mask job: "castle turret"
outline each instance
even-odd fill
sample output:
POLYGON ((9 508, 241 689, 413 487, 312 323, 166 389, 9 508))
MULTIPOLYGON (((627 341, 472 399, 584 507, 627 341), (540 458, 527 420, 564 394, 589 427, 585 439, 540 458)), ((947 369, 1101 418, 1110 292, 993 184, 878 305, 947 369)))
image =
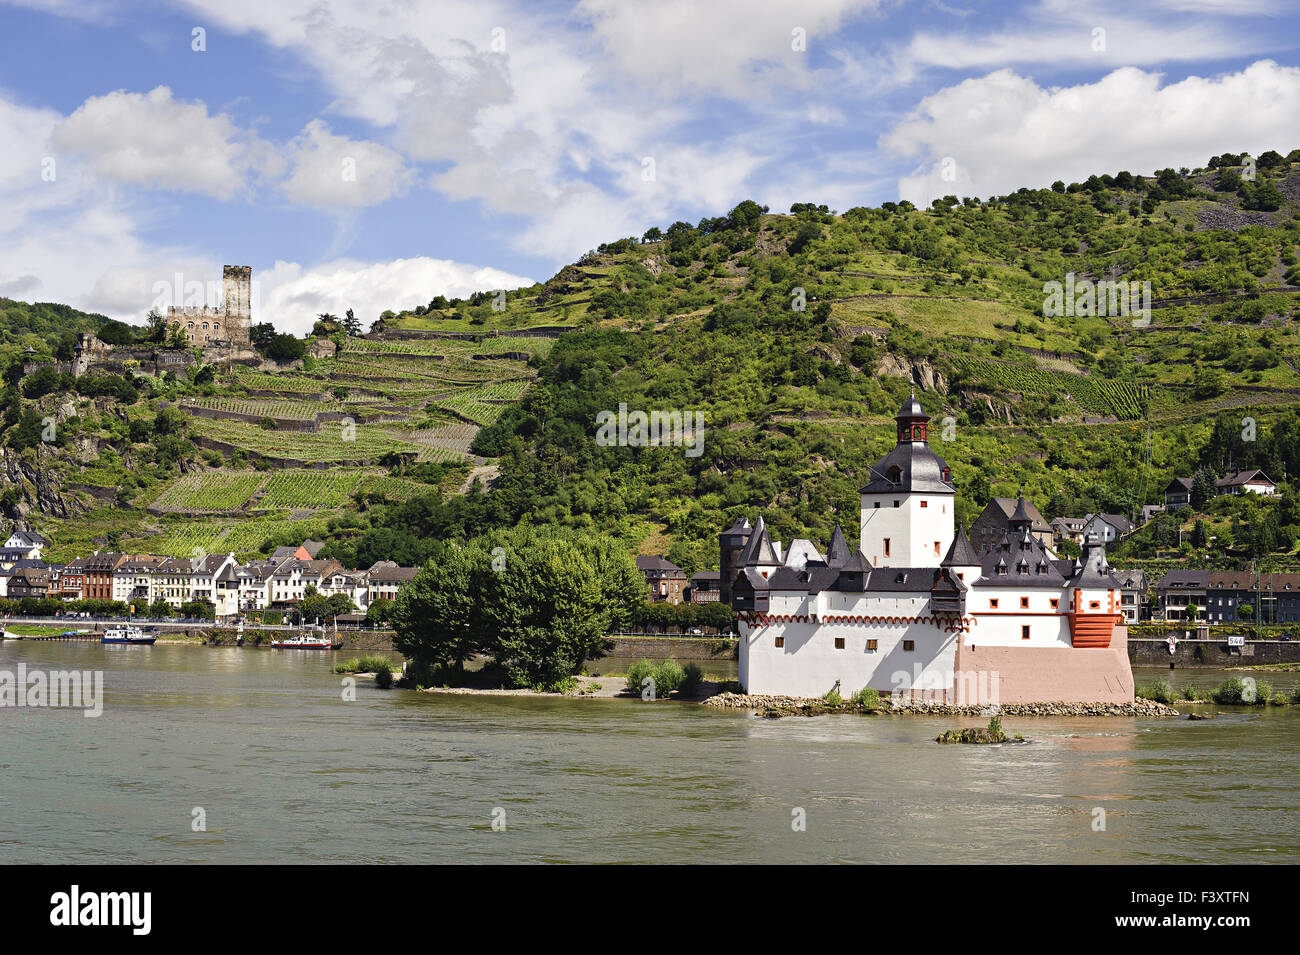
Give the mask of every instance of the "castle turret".
POLYGON ((860 549, 876 567, 938 567, 953 540, 955 487, 949 466, 928 445, 928 417, 913 393, 896 415, 898 441, 896 447, 872 467, 871 480, 861 490, 861 526, 860 549))
POLYGON ((732 605, 732 587, 736 574, 741 566, 739 559, 752 533, 752 528, 747 518, 738 518, 733 524, 719 535, 720 557, 719 602, 728 605, 732 605))
POLYGON ((1111 574, 1105 556, 1105 549, 1096 534, 1090 533, 1085 539, 1076 572, 1067 583, 1073 589, 1068 617, 1072 644, 1076 648, 1109 648, 1115 625, 1122 620, 1119 598, 1120 584, 1111 574))

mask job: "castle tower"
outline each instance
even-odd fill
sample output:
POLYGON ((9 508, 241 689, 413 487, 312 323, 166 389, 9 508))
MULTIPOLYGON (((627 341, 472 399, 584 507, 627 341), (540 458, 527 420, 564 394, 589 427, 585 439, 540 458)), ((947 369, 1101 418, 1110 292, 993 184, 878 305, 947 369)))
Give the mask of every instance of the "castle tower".
POLYGON ((223 269, 223 301, 226 325, 219 337, 238 343, 248 343, 251 339, 251 267, 226 265, 223 269))
POLYGON ((928 417, 913 394, 896 415, 898 441, 896 447, 872 467, 871 480, 861 490, 861 524, 860 551, 877 567, 939 567, 953 541, 955 521, 955 491, 950 468, 928 445, 928 417))
POLYGON ((745 548, 752 533, 752 528, 747 518, 739 518, 726 530, 719 535, 720 553, 719 602, 729 605, 732 603, 732 586, 736 575, 741 567, 739 556, 745 548))

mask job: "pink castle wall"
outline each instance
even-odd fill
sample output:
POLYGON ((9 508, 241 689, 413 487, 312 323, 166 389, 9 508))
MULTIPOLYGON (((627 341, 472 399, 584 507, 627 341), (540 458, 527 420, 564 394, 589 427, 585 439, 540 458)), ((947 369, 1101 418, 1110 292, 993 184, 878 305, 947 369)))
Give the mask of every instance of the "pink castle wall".
MULTIPOLYGON (((1001 704, 1061 702, 1078 703, 1122 703, 1134 700, 1134 682, 1127 650, 1127 626, 1115 626, 1109 648, 1034 648, 959 645, 955 668, 968 681, 977 680, 979 686, 996 684, 997 702, 1001 704)), ((982 700, 962 701, 957 702, 986 702, 982 700)))

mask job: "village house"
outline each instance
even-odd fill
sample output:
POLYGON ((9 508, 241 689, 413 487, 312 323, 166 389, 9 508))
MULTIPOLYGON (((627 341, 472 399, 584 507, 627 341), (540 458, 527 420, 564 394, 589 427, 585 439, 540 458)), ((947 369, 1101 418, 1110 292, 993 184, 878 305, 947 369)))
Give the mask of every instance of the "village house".
POLYGON ((1090 514, 1085 517, 1084 536, 1094 535, 1104 544, 1109 544, 1126 536, 1136 528, 1133 522, 1123 515, 1115 514, 1090 514))
POLYGON ((404 568, 391 561, 380 561, 371 566, 366 573, 365 610, 379 600, 395 600, 400 589, 413 580, 418 573, 419 568, 404 568))
POLYGON ((1175 510, 1181 507, 1190 505, 1193 483, 1193 478, 1174 477, 1164 491, 1165 505, 1170 510, 1175 510))
POLYGON ((645 576, 650 602, 682 603, 687 582, 687 575, 683 569, 659 555, 638 555, 635 560, 637 568, 645 576))
POLYGON ((1260 469, 1251 469, 1238 471, 1216 481, 1215 485, 1217 494, 1224 494, 1233 495, 1245 493, 1251 493, 1271 495, 1276 493, 1276 485, 1260 469))
POLYGON ((688 601, 693 604, 713 603, 719 601, 719 591, 720 573, 716 571, 699 571, 690 576, 688 590, 688 601))
POLYGON ((1058 517, 1052 520, 1050 524, 1052 531, 1053 542, 1058 544, 1064 541, 1068 541, 1078 544, 1082 544, 1084 537, 1086 522, 1086 518, 1058 517))
MULTIPOLYGON (((971 525, 969 536, 973 545, 980 549, 991 547, 1010 531, 1010 520, 1017 506, 1017 498, 995 498, 991 499, 984 509, 971 525)), ((1033 504, 1026 500, 1026 509, 1032 521, 1031 533, 1043 546, 1050 546, 1053 542, 1053 528, 1033 504)))
POLYGON ((1124 616, 1125 624, 1134 624, 1150 617, 1145 598, 1147 585, 1145 572, 1139 569, 1127 570, 1116 570, 1111 571, 1121 585, 1121 594, 1120 609, 1124 616))
POLYGON ((1168 621, 1188 620, 1188 607, 1195 607, 1195 618, 1202 621, 1206 620, 1207 602, 1207 593, 1211 572, 1207 570, 1171 570, 1156 585, 1158 603, 1164 619, 1168 621))

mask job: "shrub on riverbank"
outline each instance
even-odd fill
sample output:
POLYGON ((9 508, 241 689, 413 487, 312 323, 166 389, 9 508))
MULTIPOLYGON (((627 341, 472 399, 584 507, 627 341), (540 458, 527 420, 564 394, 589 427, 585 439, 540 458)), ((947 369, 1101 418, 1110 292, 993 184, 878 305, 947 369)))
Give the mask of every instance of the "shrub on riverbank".
POLYGON ((333 668, 334 673, 360 673, 377 672, 381 669, 387 669, 391 672, 391 664, 387 657, 375 654, 364 654, 336 664, 333 668))
POLYGON ((679 694, 684 697, 693 698, 697 695, 704 676, 700 667, 695 662, 688 662, 683 668, 683 679, 679 688, 679 694))
POLYGON ((1135 692, 1138 697, 1168 704, 1178 699, 1178 695, 1171 685, 1167 680, 1162 680, 1151 683, 1139 684, 1135 692))
POLYGON ((629 666, 627 677, 628 690, 636 695, 653 686, 654 697, 658 699, 667 699, 673 691, 682 687, 686 679, 685 671, 675 660, 667 659, 656 664, 643 658, 629 666), (646 685, 646 679, 652 680, 652 684, 646 685))
POLYGON ((872 688, 863 688, 853 697, 853 701, 866 711, 873 712, 879 708, 880 704, 880 697, 878 691, 872 688))

